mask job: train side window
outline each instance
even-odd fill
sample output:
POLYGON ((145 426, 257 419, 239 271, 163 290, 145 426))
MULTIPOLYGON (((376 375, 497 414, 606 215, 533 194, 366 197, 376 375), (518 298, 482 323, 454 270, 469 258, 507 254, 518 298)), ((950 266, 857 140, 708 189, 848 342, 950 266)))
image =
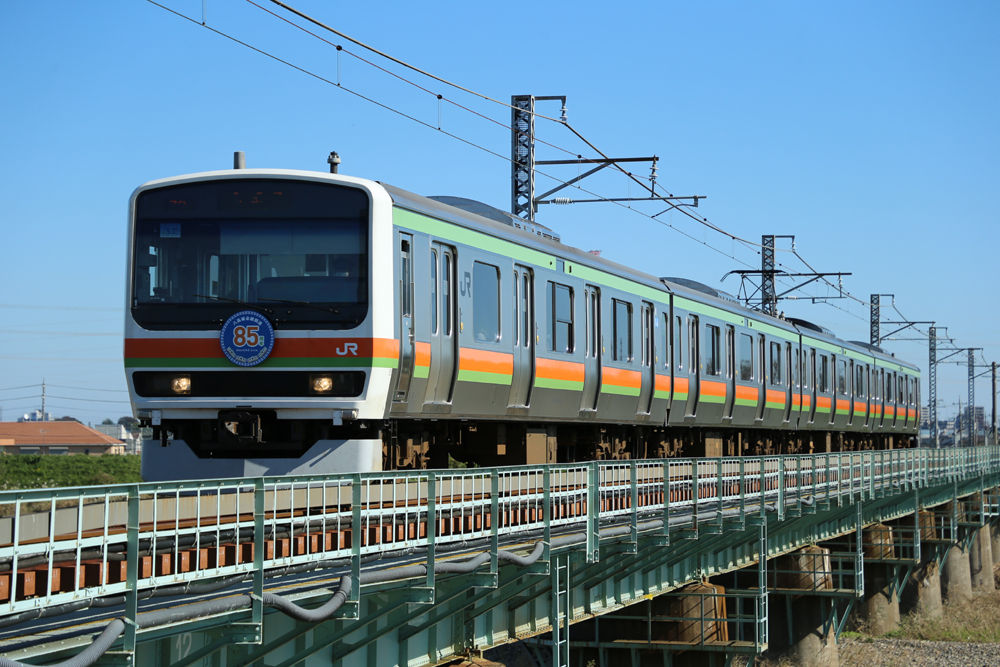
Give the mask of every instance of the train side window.
POLYGON ((741 381, 751 381, 754 375, 753 370, 753 338, 748 334, 740 334, 738 351, 739 357, 738 361, 739 365, 739 376, 741 381))
POLYGON ((682 320, 681 316, 676 316, 675 321, 675 326, 673 330, 675 337, 673 348, 673 352, 676 356, 676 367, 679 371, 683 366, 683 352, 684 348, 683 343, 683 333, 682 320))
POLYGON ((810 350, 808 366, 808 386, 815 388, 816 384, 816 370, 815 366, 816 360, 816 354, 815 350, 810 350))
POLYGON ((734 378, 734 365, 735 331, 733 326, 727 324, 726 328, 725 347, 725 377, 729 379, 734 378))
POLYGON ((721 336, 719 327, 711 324, 705 324, 705 343, 703 347, 703 361, 706 374, 711 375, 719 375, 721 372, 721 363, 720 342, 721 336))
POLYGON ((837 360, 837 392, 841 395, 847 395, 848 391, 847 380, 847 364, 846 360, 837 360))
POLYGON ((473 281, 472 285, 473 301, 473 326, 475 334, 475 340, 481 342, 495 342, 500 340, 500 291, 499 268, 495 266, 476 261, 473 267, 473 281))
POLYGON ((548 281, 548 288, 546 292, 547 309, 550 319, 550 326, 547 330, 548 347, 551 351, 572 353, 574 349, 573 316, 573 289, 566 285, 548 281))
POLYGON ((401 307, 401 314, 404 316, 412 316, 412 287, 413 283, 410 241, 403 238, 400 243, 400 283, 399 288, 401 307))
POLYGON ((663 313, 663 319, 662 334, 660 337, 661 348, 664 362, 663 366, 668 369, 670 365, 672 351, 669 344, 670 340, 670 318, 669 314, 663 313))
POLYGON ((791 386, 799 386, 801 375, 800 370, 801 368, 800 349, 795 349, 791 366, 791 386))
POLYGON ((693 315, 688 315, 688 330, 689 368, 692 372, 696 372, 699 364, 697 350, 698 337, 699 333, 698 326, 698 317, 693 315))
POLYGON ((652 365, 654 353, 653 346, 653 326, 654 322, 652 305, 648 303, 643 303, 641 310, 641 318, 642 338, 641 343, 642 347, 641 354, 641 361, 642 365, 647 367, 652 365))
POLYGON ((631 361, 633 357, 632 340, 632 303, 624 302, 613 298, 613 338, 614 342, 613 353, 613 361, 631 361))
POLYGON ((865 377, 865 373, 866 367, 858 363, 855 367, 855 396, 858 398, 863 398, 866 396, 865 377))
POLYGON ((829 379, 829 367, 828 365, 829 361, 827 355, 820 355, 819 372, 819 391, 826 393, 830 390, 829 379))
POLYGON ((437 290, 438 278, 437 274, 438 270, 438 253, 436 249, 431 249, 430 291, 431 307, 431 333, 437 333, 439 324, 438 307, 438 297, 437 290))
POLYGON ((781 384, 782 380, 781 345, 779 342, 770 342, 770 381, 772 385, 776 385, 781 384))
POLYGON ((451 335, 453 330, 452 318, 453 316, 451 304, 452 292, 452 276, 454 272, 451 253, 444 253, 445 266, 443 267, 442 294, 444 306, 444 331, 445 335, 451 335))

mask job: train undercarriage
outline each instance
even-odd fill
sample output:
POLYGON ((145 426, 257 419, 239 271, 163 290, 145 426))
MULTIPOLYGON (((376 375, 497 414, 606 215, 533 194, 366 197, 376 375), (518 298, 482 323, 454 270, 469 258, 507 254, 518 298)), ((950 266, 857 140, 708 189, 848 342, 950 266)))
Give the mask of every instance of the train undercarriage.
POLYGON ((390 422, 383 432, 383 469, 408 469, 514 465, 677 457, 757 456, 907 448, 915 446, 915 438, 907 434, 749 429, 712 429, 700 427, 591 424, 541 424, 481 421, 409 420, 390 422))

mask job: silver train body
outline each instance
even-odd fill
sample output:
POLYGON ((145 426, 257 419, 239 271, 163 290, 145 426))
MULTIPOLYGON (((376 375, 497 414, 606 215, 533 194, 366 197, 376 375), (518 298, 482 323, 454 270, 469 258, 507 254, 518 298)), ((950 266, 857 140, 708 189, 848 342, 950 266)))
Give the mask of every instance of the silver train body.
POLYGON ((917 432, 920 400, 918 368, 866 344, 847 342, 808 322, 771 318, 693 281, 651 276, 560 243, 549 231, 480 205, 428 199, 375 181, 319 172, 241 169, 189 175, 150 182, 137 189, 130 201, 125 367, 134 413, 157 433, 143 449, 143 475, 146 480, 359 471, 468 463, 507 464, 676 455, 720 455, 908 446, 917 432))

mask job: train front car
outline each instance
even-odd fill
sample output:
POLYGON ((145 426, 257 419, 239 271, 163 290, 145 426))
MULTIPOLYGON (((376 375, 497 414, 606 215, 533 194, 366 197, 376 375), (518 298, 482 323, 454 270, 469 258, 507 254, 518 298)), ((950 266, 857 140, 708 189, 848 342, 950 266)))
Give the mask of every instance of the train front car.
POLYGON ((370 181, 312 172, 239 169, 154 181, 137 188, 130 202, 129 272, 124 358, 134 414, 153 428, 154 440, 145 443, 141 468, 144 480, 324 473, 381 469, 382 447, 379 430, 384 416, 390 375, 399 351, 392 329, 391 201, 383 189, 370 181))

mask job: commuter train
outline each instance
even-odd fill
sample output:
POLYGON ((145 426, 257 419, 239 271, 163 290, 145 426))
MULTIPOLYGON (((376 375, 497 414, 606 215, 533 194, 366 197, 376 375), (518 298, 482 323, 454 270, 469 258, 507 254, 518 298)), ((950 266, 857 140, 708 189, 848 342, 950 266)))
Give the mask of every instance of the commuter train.
POLYGON ((134 414, 155 433, 142 449, 145 480, 366 471, 385 469, 535 463, 684 455, 714 456, 910 447, 918 430, 919 369, 870 345, 845 341, 806 321, 772 317, 743 307, 735 299, 691 280, 652 276, 562 244, 552 231, 474 201, 452 198, 425 198, 376 181, 332 173, 235 168, 153 181, 138 188, 131 197, 124 360, 134 414))

